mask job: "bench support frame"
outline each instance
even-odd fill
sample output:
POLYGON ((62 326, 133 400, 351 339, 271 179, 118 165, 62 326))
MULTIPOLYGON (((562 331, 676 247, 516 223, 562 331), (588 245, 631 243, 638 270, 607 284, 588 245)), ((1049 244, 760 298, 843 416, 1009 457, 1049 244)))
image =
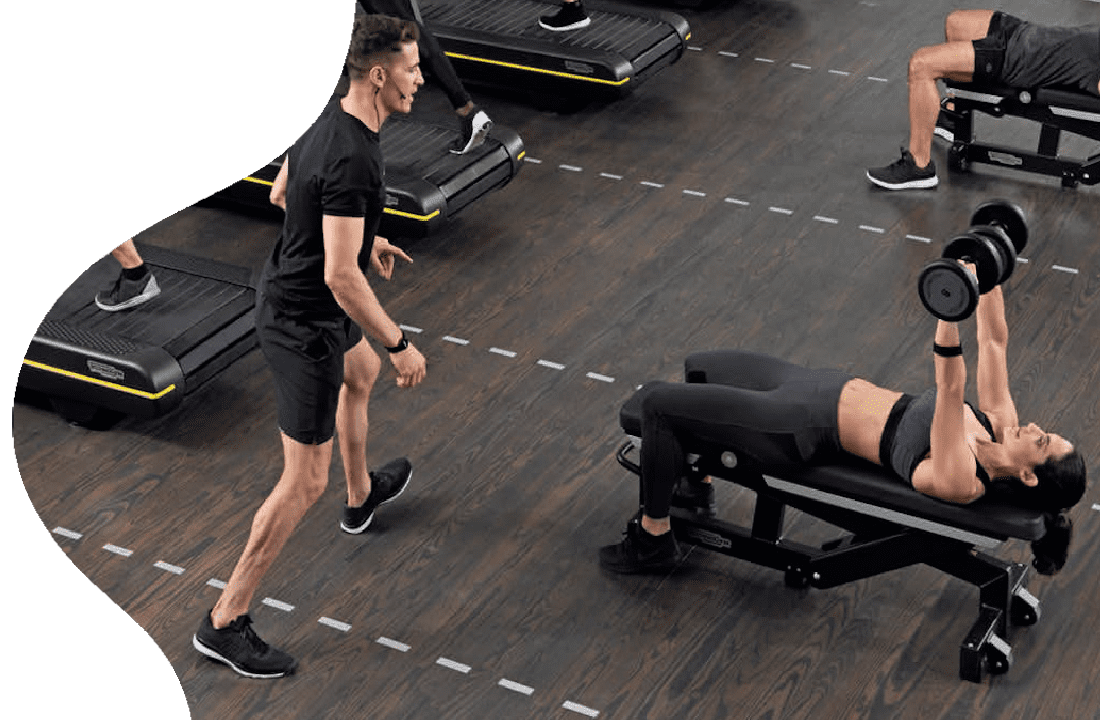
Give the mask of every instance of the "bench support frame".
MULTIPOLYGON (((730 467, 728 453, 719 458, 706 454, 689 456, 690 474, 699 478, 709 476, 733 482, 757 493, 751 527, 744 527, 675 507, 669 512, 673 530, 678 540, 784 572, 786 585, 797 588, 828 588, 923 563, 979 588, 978 616, 960 645, 960 678, 981 683, 984 669, 995 674, 1007 672, 1012 662, 1011 646, 1007 642, 1012 625, 1033 625, 1039 618, 1038 602, 1025 588, 1028 566, 1001 560, 978 550, 1000 545, 1006 538, 985 538, 981 543, 967 533, 951 536, 900 523, 886 512, 882 517, 845 507, 844 498, 796 486, 740 463, 730 467), (785 508, 792 507, 848 532, 818 548, 784 538, 785 508)), ((641 443, 632 437, 616 453, 620 465, 641 477, 639 466, 628 457, 641 443)))

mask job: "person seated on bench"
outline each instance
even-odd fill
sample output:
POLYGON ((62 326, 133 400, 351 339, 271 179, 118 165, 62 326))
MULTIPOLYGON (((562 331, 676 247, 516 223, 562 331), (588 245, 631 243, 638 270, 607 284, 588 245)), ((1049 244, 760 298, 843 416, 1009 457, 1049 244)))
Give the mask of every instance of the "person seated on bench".
POLYGON ((1040 26, 998 11, 986 10, 957 10, 947 16, 945 24, 946 43, 918 49, 909 59, 908 81, 910 133, 908 149, 903 148, 901 158, 890 165, 869 169, 866 175, 874 185, 890 189, 931 188, 939 183, 931 157, 931 143, 940 109, 940 98, 936 80, 943 79, 969 83, 999 85, 1025 89, 1056 86, 1073 88, 1100 96, 1100 25, 1073 28, 1040 26))
POLYGON ((982 296, 977 307, 977 410, 964 401, 966 373, 957 324, 938 320, 933 345, 936 386, 918 397, 883 388, 839 370, 808 369, 767 355, 735 350, 703 352, 689 356, 685 363, 686 383, 657 382, 646 386, 641 402, 640 472, 643 510, 628 523, 623 542, 599 549, 600 565, 618 573, 670 571, 682 558, 670 528, 670 506, 710 502, 706 492, 694 499, 676 486, 686 472, 685 446, 697 441, 734 450, 740 458, 780 477, 783 468, 810 463, 843 463, 845 456, 857 456, 885 467, 919 492, 953 503, 970 503, 988 492, 1053 515, 1078 503, 1086 488, 1086 468, 1081 454, 1064 438, 1032 424, 1020 426, 1009 386, 1006 358, 1008 334, 1000 285, 982 296))

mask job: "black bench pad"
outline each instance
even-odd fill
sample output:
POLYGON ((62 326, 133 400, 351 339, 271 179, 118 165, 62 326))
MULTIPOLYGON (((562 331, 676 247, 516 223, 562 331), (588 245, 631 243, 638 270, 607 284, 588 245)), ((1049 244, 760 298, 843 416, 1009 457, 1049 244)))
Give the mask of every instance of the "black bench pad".
MULTIPOLYGON (((982 498, 968 505, 958 505, 927 496, 914 490, 891 473, 878 466, 853 456, 850 462, 825 465, 801 465, 779 471, 759 467, 759 472, 802 486, 980 535, 1003 539, 1011 537, 1030 541, 1042 537, 1046 531, 1042 513, 982 498)), ((639 438, 641 434, 641 400, 645 392, 643 386, 620 409, 620 424, 628 435, 639 438)), ((689 453, 719 455, 725 451, 737 452, 737 448, 722 448, 699 445, 684 448, 689 453)), ((727 479, 735 480, 735 469, 727 479)))

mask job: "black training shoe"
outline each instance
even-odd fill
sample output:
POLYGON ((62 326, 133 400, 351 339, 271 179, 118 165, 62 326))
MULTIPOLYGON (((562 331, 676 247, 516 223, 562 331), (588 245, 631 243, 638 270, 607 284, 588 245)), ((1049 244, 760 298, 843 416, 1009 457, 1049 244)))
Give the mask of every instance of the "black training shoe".
POLYGON ((910 152, 902 147, 902 156, 898 161, 886 166, 867 170, 867 177, 875 185, 893 190, 902 189, 929 188, 934 187, 939 183, 934 162, 930 160, 928 165, 923 168, 917 167, 910 152))
POLYGON ((340 526, 343 531, 352 534, 359 534, 365 531, 372 521, 374 512, 377 507, 394 499, 404 491, 412 475, 412 466, 406 458, 402 457, 389 462, 374 472, 369 473, 371 480, 371 492, 364 504, 357 507, 344 506, 343 517, 340 526))
POLYGON ((252 678, 277 678, 293 673, 297 667, 297 661, 286 653, 270 646, 259 637, 252 628, 251 619, 247 614, 238 617, 223 629, 215 629, 208 612, 192 639, 195 649, 210 658, 225 664, 241 675, 252 678))
POLYGON ((462 154, 483 144, 493 125, 492 121, 483 110, 475 106, 462 120, 462 135, 451 149, 451 153, 462 154))
POLYGON ((122 272, 110 287, 99 292, 95 298, 95 303, 100 309, 113 312, 127 309, 146 302, 159 294, 160 289, 152 273, 147 272, 140 280, 129 280, 122 272))
POLYGON ((623 574, 667 572, 676 567, 682 559, 680 550, 671 531, 659 536, 652 536, 642 528, 638 516, 629 521, 622 543, 603 547, 599 551, 599 561, 601 566, 608 570, 623 574))
POLYGON ((576 2, 563 2, 556 14, 540 16, 538 23, 543 29, 554 31, 566 31, 580 29, 586 27, 591 23, 583 5, 583 0, 576 2))
POLYGON ((704 517, 714 517, 718 513, 713 484, 700 481, 693 481, 686 477, 682 477, 675 486, 672 497, 672 506, 686 509, 704 517))

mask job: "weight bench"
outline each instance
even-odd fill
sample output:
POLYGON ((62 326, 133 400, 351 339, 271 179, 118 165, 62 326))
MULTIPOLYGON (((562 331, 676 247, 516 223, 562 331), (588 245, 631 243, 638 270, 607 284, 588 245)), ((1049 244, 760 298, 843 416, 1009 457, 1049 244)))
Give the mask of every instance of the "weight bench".
POLYGON ((1023 90, 1001 86, 984 86, 946 81, 947 96, 953 100, 957 116, 953 142, 948 152, 948 166, 954 170, 967 170, 971 163, 993 164, 1049 176, 1060 177, 1064 187, 1074 187, 1079 183, 1093 185, 1100 182, 1100 152, 1081 160, 1059 156, 1061 133, 1068 132, 1100 142, 1100 97, 1074 89, 1042 88, 1023 90), (1037 149, 1032 151, 980 143, 975 138, 973 114, 976 110, 995 117, 1014 116, 1040 123, 1041 127, 1037 149))
MULTIPOLYGON (((738 457, 736 448, 714 446, 699 442, 686 447, 690 475, 698 479, 709 476, 737 483, 757 493, 751 527, 742 527, 673 506, 669 515, 676 539, 784 572, 787 586, 827 588, 917 564, 928 565, 979 587, 978 616, 960 646, 960 678, 981 683, 983 667, 993 674, 1003 674, 1012 666, 1009 627, 1033 625, 1040 618, 1039 601, 1024 588, 1028 566, 995 558, 984 553, 1011 538, 1033 541, 1046 533, 1043 514, 982 499, 968 506, 951 504, 918 493, 881 468, 857 458, 838 464, 766 469, 752 466, 750 461, 738 457), (784 514, 788 505, 849 533, 816 548, 784 538, 784 514)), ((622 466, 640 476, 640 467, 628 456, 641 445, 641 399, 647 390, 644 385, 620 409, 620 423, 628 438, 615 455, 622 466)))

